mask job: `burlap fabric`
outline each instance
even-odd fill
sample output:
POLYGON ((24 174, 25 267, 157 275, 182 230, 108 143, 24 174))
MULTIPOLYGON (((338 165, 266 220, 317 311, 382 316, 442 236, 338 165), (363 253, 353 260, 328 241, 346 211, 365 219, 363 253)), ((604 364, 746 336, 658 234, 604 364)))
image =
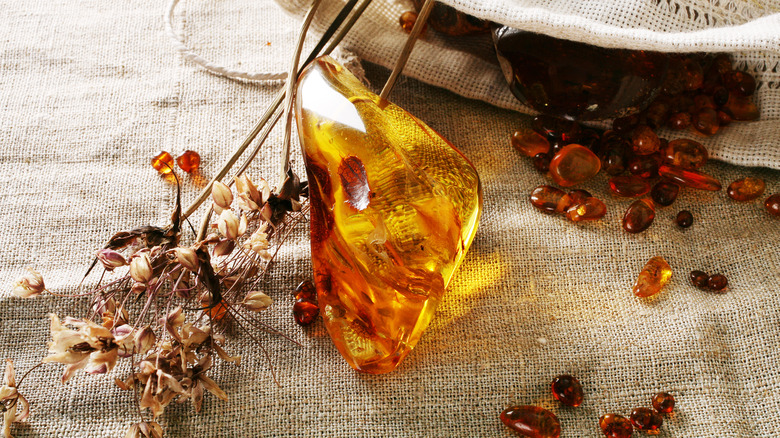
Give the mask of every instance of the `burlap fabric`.
MULTIPOLYGON (((306 330, 292 323, 290 288, 311 273, 307 229, 301 228, 283 248, 266 290, 275 300, 265 319, 302 345, 261 334, 271 357, 270 367, 259 347, 244 336, 232 336, 227 349, 244 357, 240 367, 220 366, 213 377, 231 398, 225 403, 207 395, 202 413, 195 415, 190 404, 171 406, 161 420, 171 437, 354 437, 358 436, 437 437, 512 436, 497 418, 501 410, 513 404, 534 404, 552 409, 562 421, 564 437, 598 437, 597 417, 609 411, 627 414, 660 390, 672 392, 679 400, 674 416, 667 417, 661 437, 774 437, 780 435, 780 253, 780 223, 765 213, 759 202, 737 204, 721 193, 685 191, 674 206, 659 210, 654 227, 636 237, 623 232, 618 221, 629 202, 609 196, 603 175, 583 186, 606 201, 610 211, 602 221, 580 226, 534 211, 525 197, 535 186, 548 181, 508 147, 509 134, 527 119, 508 111, 411 80, 401 80, 390 97, 459 146, 481 172, 485 194, 484 212, 477 240, 420 344, 395 372, 380 377, 357 374, 340 358, 320 323, 306 330), (675 273, 664 293, 654 301, 639 300, 629 290, 642 265, 654 255, 666 256, 675 273), (585 404, 573 410, 560 407, 549 394, 549 380, 562 372, 580 377, 586 392, 585 404), (694 289, 686 278, 692 268, 724 273, 732 284, 727 294, 715 295, 694 289), (682 208, 692 210, 697 222, 685 232, 673 226, 672 217, 682 208), (269 367, 275 370, 281 386, 274 384, 269 367)), ((94 253, 113 232, 148 223, 165 224, 173 204, 174 190, 148 166, 149 158, 162 148, 177 154, 192 148, 203 155, 203 178, 183 177, 185 203, 193 199, 204 179, 211 176, 260 115, 281 84, 252 85, 214 77, 179 59, 163 31, 164 5, 154 1, 112 2, 85 0, 66 2, 3 0, 0 105, 0 173, 2 179, 0 276, 6 289, 0 295, 0 357, 14 359, 21 374, 45 355, 49 335, 46 314, 75 315, 85 313, 85 300, 46 297, 28 301, 12 297, 7 290, 28 264, 40 269, 53 292, 73 293, 94 253)), ((298 23, 267 2, 230 0, 222 2, 185 2, 176 23, 188 42, 214 61, 251 70, 283 71, 298 23)), ((138 418, 130 395, 117 389, 109 378, 79 375, 64 385, 58 382, 62 367, 50 364, 33 372, 20 389, 34 404, 28 425, 13 428, 16 437, 118 437, 138 418)), ((780 172, 712 163, 705 168, 725 183, 746 175, 765 178, 768 193, 780 191, 780 172)), ((282 135, 276 131, 250 173, 255 177, 273 177, 282 135)), ((378 87, 388 71, 368 64, 368 78, 378 87)))

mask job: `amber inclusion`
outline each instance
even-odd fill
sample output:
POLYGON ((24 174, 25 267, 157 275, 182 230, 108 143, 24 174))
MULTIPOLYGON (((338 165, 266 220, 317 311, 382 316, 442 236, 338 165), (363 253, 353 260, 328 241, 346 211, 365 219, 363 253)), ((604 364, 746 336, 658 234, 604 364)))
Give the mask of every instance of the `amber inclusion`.
POLYGON ((350 365, 357 370, 370 373, 391 372, 418 342, 476 233, 482 202, 480 181, 476 169, 454 146, 408 112, 370 92, 355 77, 329 57, 321 57, 310 64, 300 77, 296 102, 297 120, 310 186, 312 259, 321 314, 333 342, 350 365))

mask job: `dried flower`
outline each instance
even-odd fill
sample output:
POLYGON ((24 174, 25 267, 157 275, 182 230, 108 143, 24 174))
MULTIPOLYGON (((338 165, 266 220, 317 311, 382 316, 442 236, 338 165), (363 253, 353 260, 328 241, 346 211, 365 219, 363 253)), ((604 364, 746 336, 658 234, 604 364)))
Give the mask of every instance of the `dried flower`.
POLYGON ((189 270, 193 272, 197 273, 199 265, 198 258, 194 250, 190 248, 177 247, 174 250, 176 257, 176 261, 189 270))
POLYGON ((244 248, 248 249, 267 259, 271 257, 270 253, 267 251, 270 246, 267 230, 268 226, 268 222, 263 222, 244 243, 244 248))
POLYGON ((257 187, 246 174, 242 174, 240 177, 236 177, 235 180, 236 187, 239 194, 239 208, 245 211, 257 211, 267 201, 270 196, 270 187, 264 179, 260 179, 260 191, 257 187))
POLYGON ((25 398, 19 393, 16 387, 15 374, 13 363, 10 359, 7 359, 5 372, 3 382, 3 386, 0 387, 0 404, 3 415, 3 438, 13 438, 10 432, 10 427, 13 422, 23 421, 29 414, 29 404, 25 398), (21 404, 21 411, 18 410, 21 404))
POLYGON ((221 213, 221 210, 229 209, 233 201, 233 195, 230 188, 226 185, 216 180, 212 186, 212 192, 211 192, 214 203, 220 210, 214 209, 219 213, 221 213))
POLYGON ((144 354, 152 348, 156 342, 156 338, 153 330, 148 326, 146 326, 135 334, 134 340, 136 352, 138 354, 144 354))
POLYGON ((27 267, 28 273, 19 278, 13 285, 12 293, 17 296, 24 298, 33 298, 41 294, 45 289, 44 281, 40 273, 30 267, 27 267))
POLYGON ((251 311, 255 312, 259 312, 264 310, 268 308, 273 302, 272 298, 260 291, 250 291, 247 295, 242 303, 244 307, 251 311))
POLYGON ((218 222, 218 230, 228 239, 235 240, 245 232, 248 225, 246 216, 243 213, 240 220, 231 210, 224 210, 220 215, 218 222))
POLYGON ((149 283, 152 278, 153 274, 149 253, 144 251, 135 254, 130 263, 130 275, 136 282, 145 283, 149 283))
POLYGON ((235 247, 235 242, 227 239, 223 239, 218 242, 215 246, 213 252, 213 256, 223 256, 227 255, 231 253, 235 247))
POLYGON ((118 252, 114 250, 110 249, 102 249, 97 252, 96 256, 107 271, 113 271, 113 269, 127 265, 126 259, 118 252))
POLYGON ((129 429, 124 438, 163 438, 163 431, 161 427, 158 423, 153 421, 143 422, 133 424, 129 429))

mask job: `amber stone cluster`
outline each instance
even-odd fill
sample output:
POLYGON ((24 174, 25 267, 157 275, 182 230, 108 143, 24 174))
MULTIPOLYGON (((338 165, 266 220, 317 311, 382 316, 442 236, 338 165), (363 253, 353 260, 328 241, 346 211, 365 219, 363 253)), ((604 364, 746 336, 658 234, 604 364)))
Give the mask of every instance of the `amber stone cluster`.
POLYGON ((652 403, 653 409, 642 407, 638 407, 632 410, 628 418, 618 414, 612 413, 603 415, 599 420, 599 425, 604 435, 609 438, 628 438, 632 436, 634 430, 640 430, 651 434, 658 433, 663 423, 663 419, 662 414, 666 414, 671 413, 674 407, 675 401, 673 396, 665 392, 662 392, 655 395, 652 399, 652 403))
MULTIPOLYGON (((174 165, 174 158, 168 151, 161 151, 151 159, 151 166, 162 175, 169 175, 173 173, 174 165)), ((188 173, 196 172, 199 168, 200 164, 200 156, 196 151, 187 150, 178 157, 176 159, 176 164, 184 171, 188 173)))
POLYGON ((693 285, 702 290, 704 290, 722 293, 728 285, 728 280, 726 276, 721 274, 716 274, 710 275, 700 270, 693 270, 689 275, 689 279, 693 285))
MULTIPOLYGON (((503 423, 516 432, 523 436, 533 438, 558 438, 561 433, 561 425, 555 414, 548 410, 537 406, 514 406, 504 410, 500 416, 503 423)), ((564 405, 572 407, 576 407, 582 404, 584 394, 580 382, 573 376, 564 374, 554 378, 551 383, 551 390, 553 397, 564 405)))
POLYGON ((570 191, 567 193, 555 187, 546 185, 536 187, 529 197, 531 204, 536 208, 543 212, 553 214, 563 214, 570 220, 575 222, 601 219, 606 213, 606 206, 602 201, 592 196, 589 192, 580 189, 570 191))
POLYGON ((319 308, 317 302, 317 295, 315 287, 311 280, 307 279, 300 283, 293 292, 293 294, 296 300, 293 306, 292 312, 295 322, 302 326, 307 326, 312 324, 316 319, 319 314, 319 308))

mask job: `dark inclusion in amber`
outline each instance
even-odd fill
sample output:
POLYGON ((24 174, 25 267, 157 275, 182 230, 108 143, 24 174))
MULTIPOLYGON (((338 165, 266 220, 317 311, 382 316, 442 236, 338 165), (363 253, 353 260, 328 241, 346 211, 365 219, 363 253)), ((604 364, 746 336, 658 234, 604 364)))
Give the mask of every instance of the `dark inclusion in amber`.
POLYGON ((552 380, 551 387, 551 391, 555 399, 568 406, 576 407, 581 405, 583 401, 583 389, 578 379, 570 375, 559 375, 552 380))
POLYGON ((561 433, 561 428, 560 423, 556 416, 550 411, 540 407, 534 406, 516 406, 508 408, 502 412, 500 416, 501 420, 505 425, 524 436, 531 438, 558 438, 561 433))
MULTIPOLYGON (((453 36, 458 36, 487 33, 490 29, 490 22, 459 11, 452 7, 439 2, 435 2, 427 22, 432 27, 437 31, 453 36)), ((424 4, 424 0, 411 0, 415 8, 419 12, 424 4)))
POLYGON ((589 120, 619 117, 639 112, 653 100, 663 83, 668 63, 667 55, 655 52, 602 48, 578 42, 563 40, 508 27, 502 26, 493 28, 494 43, 501 67, 513 93, 520 101, 545 114, 576 120, 589 120))

